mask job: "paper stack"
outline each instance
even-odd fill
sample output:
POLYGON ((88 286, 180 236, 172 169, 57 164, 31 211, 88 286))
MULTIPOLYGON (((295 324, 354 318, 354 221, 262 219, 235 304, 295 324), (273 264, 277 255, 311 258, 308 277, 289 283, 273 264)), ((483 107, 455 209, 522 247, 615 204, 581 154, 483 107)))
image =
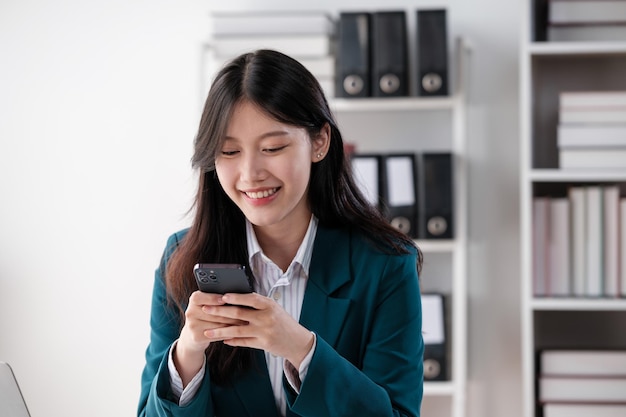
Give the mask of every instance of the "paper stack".
POLYGON ((273 49, 288 55, 302 63, 318 80, 328 97, 334 97, 335 55, 335 28, 336 24, 329 14, 321 12, 258 11, 260 12, 215 12, 210 16, 212 25, 209 55, 213 76, 227 62, 241 54, 259 49, 273 49))
POLYGON ((549 41, 563 42, 608 41, 626 41, 626 0, 549 0, 548 5, 548 18, 547 37, 549 41))
POLYGON ((547 350, 540 353, 540 375, 538 383, 539 395, 539 400, 543 408, 543 417, 616 417, 626 415, 626 351, 620 350, 611 351, 591 350, 547 350))
POLYGON ((561 92, 559 99, 559 123, 557 133, 557 144, 559 151, 559 166, 563 169, 617 169, 626 168, 626 91, 591 91, 587 92, 561 92))

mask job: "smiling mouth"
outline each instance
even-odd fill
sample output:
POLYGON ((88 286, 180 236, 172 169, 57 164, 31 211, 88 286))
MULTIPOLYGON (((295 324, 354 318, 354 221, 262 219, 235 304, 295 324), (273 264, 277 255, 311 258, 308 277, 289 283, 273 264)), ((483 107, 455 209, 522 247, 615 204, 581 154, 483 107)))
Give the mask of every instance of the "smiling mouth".
POLYGON ((257 199, 266 198, 274 194, 278 191, 279 187, 256 192, 244 192, 249 198, 253 199, 257 199))

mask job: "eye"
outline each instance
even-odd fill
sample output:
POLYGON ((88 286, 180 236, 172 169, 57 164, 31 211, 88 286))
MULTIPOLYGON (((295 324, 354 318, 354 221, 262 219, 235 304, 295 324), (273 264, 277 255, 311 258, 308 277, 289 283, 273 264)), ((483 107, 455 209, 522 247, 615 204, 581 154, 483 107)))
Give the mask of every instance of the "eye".
POLYGON ((268 153, 275 153, 279 152, 287 147, 287 145, 285 145, 281 146, 268 148, 265 148, 264 151, 268 153))
POLYGON ((225 157, 232 156, 236 155, 239 151, 233 150, 222 150, 221 153, 222 156, 227 156, 225 157))

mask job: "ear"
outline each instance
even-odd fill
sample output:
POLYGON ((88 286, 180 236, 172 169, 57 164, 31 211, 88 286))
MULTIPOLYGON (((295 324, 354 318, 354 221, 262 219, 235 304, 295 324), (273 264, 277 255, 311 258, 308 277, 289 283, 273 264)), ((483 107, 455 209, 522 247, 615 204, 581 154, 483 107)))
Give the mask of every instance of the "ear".
POLYGON ((331 136, 330 131, 331 131, 330 126, 327 122, 320 130, 320 131, 316 137, 312 139, 312 153, 311 157, 313 163, 319 162, 325 158, 328 152, 330 145, 331 136))

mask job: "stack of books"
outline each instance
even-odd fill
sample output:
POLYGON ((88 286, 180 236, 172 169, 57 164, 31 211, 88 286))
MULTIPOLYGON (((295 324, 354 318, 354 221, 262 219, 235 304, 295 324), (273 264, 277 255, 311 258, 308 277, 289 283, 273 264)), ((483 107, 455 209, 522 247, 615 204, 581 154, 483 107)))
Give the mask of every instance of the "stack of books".
POLYGON ((603 297, 607 298, 626 297, 626 197, 620 196, 621 191, 619 185, 589 185, 585 186, 570 186, 567 197, 534 197, 533 202, 533 291, 535 297, 603 297))
POLYGON ((578 169, 582 168, 599 169, 619 169, 626 168, 626 91, 589 91, 587 92, 561 92, 559 98, 559 123, 557 133, 557 144, 559 152, 559 166, 563 169, 578 169))
POLYGON ((626 41, 626 0, 548 0, 548 18, 547 37, 548 41, 564 42, 593 41, 626 41))
POLYGON ((334 97, 335 61, 335 43, 336 23, 329 14, 322 12, 268 12, 215 12, 210 16, 212 25, 210 46, 209 50, 211 66, 215 74, 227 62, 241 54, 260 49, 273 49, 288 55, 302 63, 318 80, 328 97, 334 97))
POLYGON ((540 353, 540 374, 538 384, 538 397, 543 409, 543 417, 621 417, 626 415, 626 350, 547 350, 540 353))

